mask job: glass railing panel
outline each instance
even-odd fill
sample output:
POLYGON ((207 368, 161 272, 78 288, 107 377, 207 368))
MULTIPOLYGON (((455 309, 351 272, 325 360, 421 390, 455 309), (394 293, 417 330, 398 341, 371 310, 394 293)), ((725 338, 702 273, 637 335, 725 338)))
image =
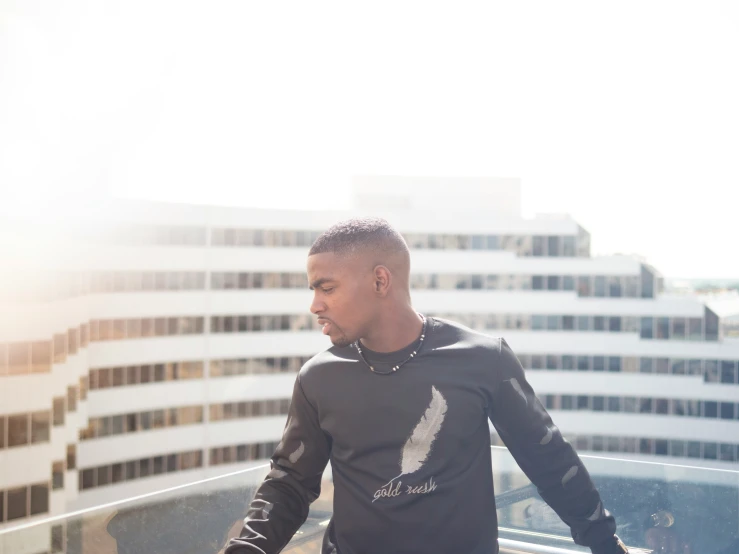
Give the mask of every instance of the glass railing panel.
MULTIPOLYGON (((215 554, 221 551, 228 538, 238 534, 249 503, 269 468, 263 466, 205 480, 75 513, 0 531, 0 554, 31 554, 64 552, 70 554, 138 554, 142 552, 162 554, 215 554)), ((582 459, 600 491, 607 508, 617 517, 619 535, 629 546, 664 554, 739 554, 739 471, 721 470, 625 460, 583 455, 582 459)), ((493 447, 492 453, 502 552, 530 552, 535 553, 590 552, 572 542, 568 528, 541 499, 506 449, 493 447)), ((321 496, 311 507, 309 518, 284 551, 288 554, 317 553, 332 510, 334 484, 328 479, 323 482, 321 496)))
MULTIPOLYGON (((616 517, 619 535, 628 546, 666 554, 739 554, 739 471, 714 469, 582 455, 582 460, 599 490, 605 506, 616 517)), ((566 526, 541 498, 505 448, 493 447, 492 454, 501 539, 518 541, 585 552, 590 550, 575 545, 566 526)))
MULTIPOLYGON (((221 552, 229 537, 237 536, 241 530, 247 508, 259 485, 267 474, 268 465, 257 467, 172 488, 86 510, 6 529, 0 531, 0 554, 29 554, 52 553, 79 554, 214 554, 221 552)), ((323 534, 331 514, 333 499, 333 486, 329 479, 322 484, 322 494, 312 505, 308 519, 283 552, 287 554, 302 554, 306 552, 319 552, 323 534)))
POLYGON ((0 554, 31 554, 60 552, 70 554, 85 554, 198 553, 217 553, 225 543, 227 536, 237 534, 241 527, 248 503, 268 471, 268 465, 208 479, 98 507, 40 521, 0 531, 0 554))

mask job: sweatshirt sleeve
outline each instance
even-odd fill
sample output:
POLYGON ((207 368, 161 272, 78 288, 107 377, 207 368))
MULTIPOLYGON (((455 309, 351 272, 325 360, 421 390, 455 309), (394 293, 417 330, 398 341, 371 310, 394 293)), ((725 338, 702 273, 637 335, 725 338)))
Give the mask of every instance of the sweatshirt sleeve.
POLYGON ((306 397, 298 375, 295 383, 288 418, 282 438, 271 460, 271 470, 259 488, 249 507, 240 536, 231 540, 224 554, 276 554, 283 549, 307 518, 310 504, 319 496, 323 472, 329 460, 331 445, 330 438, 320 429, 317 412, 306 397))
POLYGON ((542 498, 570 528, 573 539, 579 545, 590 547, 593 552, 611 552, 615 542, 616 523, 612 515, 604 508, 599 494, 582 462, 572 447, 563 437, 527 381, 521 364, 504 339, 499 339, 497 358, 493 370, 494 379, 489 411, 489 416, 500 437, 507 447, 520 467, 537 489, 542 498))

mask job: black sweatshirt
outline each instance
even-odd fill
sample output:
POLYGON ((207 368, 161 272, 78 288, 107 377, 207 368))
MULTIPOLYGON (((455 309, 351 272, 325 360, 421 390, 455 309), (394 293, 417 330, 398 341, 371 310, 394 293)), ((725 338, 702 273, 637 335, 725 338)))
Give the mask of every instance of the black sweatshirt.
MULTIPOLYGON (((605 509, 585 467, 569 443, 565 441, 526 380, 522 366, 506 342, 438 318, 428 318, 425 342, 418 354, 390 376, 372 373, 353 346, 330 348, 311 359, 298 373, 283 438, 272 459, 271 470, 252 502, 240 537, 230 541, 226 554, 276 554, 283 549, 308 516, 309 504, 319 496, 322 473, 330 459, 334 483, 334 513, 324 538, 323 554, 407 554, 424 553, 485 554, 498 553, 496 505, 494 497, 488 417, 524 473, 537 487, 541 496, 570 527, 576 543, 591 547, 594 552, 611 552, 616 521, 605 509)), ((389 355, 362 349, 366 357, 381 372, 407 358, 417 342, 389 355)))

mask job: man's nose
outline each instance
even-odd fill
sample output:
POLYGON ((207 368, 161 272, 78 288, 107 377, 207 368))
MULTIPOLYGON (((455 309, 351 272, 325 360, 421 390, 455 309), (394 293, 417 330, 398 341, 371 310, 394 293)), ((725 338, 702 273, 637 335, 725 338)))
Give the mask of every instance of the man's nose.
POLYGON ((325 304, 319 300, 315 297, 314 298, 311 304, 310 309, 311 313, 317 315, 321 312, 325 310, 325 304))

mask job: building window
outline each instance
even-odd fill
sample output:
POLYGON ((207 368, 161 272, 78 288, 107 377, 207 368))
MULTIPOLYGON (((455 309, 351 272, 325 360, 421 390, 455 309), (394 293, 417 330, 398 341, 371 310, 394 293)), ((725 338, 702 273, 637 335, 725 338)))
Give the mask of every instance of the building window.
POLYGON ((721 365, 721 383, 733 384, 737 384, 737 376, 736 363, 732 360, 722 360, 721 365))
POLYGON ((668 374, 670 367, 669 358, 654 358, 654 372, 660 374, 668 374))
POLYGON ((560 236, 549 236, 547 239, 547 255, 551 257, 558 257, 561 255, 560 244, 560 236))
POLYGON ((728 402, 721 402, 720 407, 720 419, 735 419, 736 414, 735 413, 735 407, 734 403, 728 402))
POLYGON ((48 442, 50 439, 50 416, 49 412, 36 412, 31 415, 31 442, 34 443, 48 442))
POLYGON ((55 490, 60 489, 64 487, 64 462, 60 461, 52 463, 52 489, 55 490))
POLYGON ((53 399, 53 426, 59 426, 64 425, 65 419, 65 397, 58 397, 53 399))
POLYGON ((76 469, 76 444, 67 445, 66 466, 68 470, 72 470, 76 469))
POLYGON ((70 412, 76 412, 77 406, 78 394, 76 386, 71 386, 67 388, 67 410, 70 412))
POLYGON ((605 276, 595 276, 594 281, 594 297, 606 297, 606 280, 605 276))
POLYGON ((660 317, 656 319, 656 333, 655 338, 658 339, 665 339, 665 340, 670 338, 670 319, 666 317, 660 317))
POLYGON ((610 276, 608 279, 608 297, 622 297, 622 288, 621 277, 617 276, 610 276))
POLYGON ((6 491, 7 503, 7 521, 27 517, 28 513, 28 498, 27 500, 28 492, 27 487, 17 487, 6 491))
POLYGON ((31 344, 31 371, 36 373, 43 372, 49 372, 51 369, 52 358, 51 347, 51 341, 42 341, 40 342, 35 342, 31 344))
POLYGON ((545 249, 545 237, 541 236, 533 236, 533 256, 546 256, 545 249))
POLYGON ((30 343, 24 342, 22 343, 10 343, 8 351, 8 374, 13 375, 25 374, 29 372, 30 366, 30 343))
POLYGON ((22 446, 28 444, 29 440, 29 414, 20 414, 18 415, 12 415, 7 417, 8 435, 8 447, 22 446))
POLYGON ((714 401, 703 401, 703 417, 710 418, 718 418, 718 402, 714 401))
POLYGON ((582 297, 588 297, 592 295, 591 276, 579 276, 577 282, 577 287, 578 295, 582 297))
POLYGON ((719 382, 719 370, 720 362, 717 360, 704 360, 704 381, 709 382, 719 382))
POLYGON ((575 290, 575 280, 573 276, 569 275, 565 275, 562 279, 562 289, 567 291, 571 291, 575 290))
POLYGON ((641 324, 640 337, 643 339, 653 339, 653 317, 641 317, 641 324))

